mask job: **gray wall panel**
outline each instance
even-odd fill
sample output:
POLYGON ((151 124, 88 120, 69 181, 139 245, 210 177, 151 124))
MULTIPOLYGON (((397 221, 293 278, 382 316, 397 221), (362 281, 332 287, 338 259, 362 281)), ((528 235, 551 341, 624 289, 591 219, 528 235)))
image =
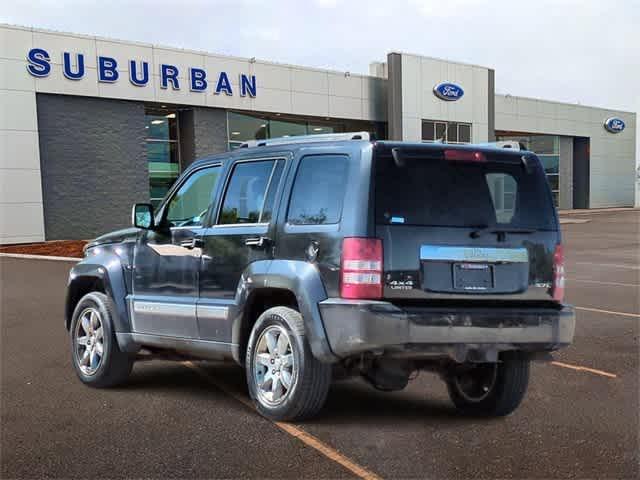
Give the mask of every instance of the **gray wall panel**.
POLYGON ((495 131, 495 71, 492 69, 488 69, 488 103, 487 107, 488 117, 488 133, 487 138, 489 142, 493 142, 496 140, 495 131))
POLYGON ((194 141, 195 147, 194 152, 196 158, 212 154, 224 152, 228 150, 227 115, 225 109, 209 108, 194 108, 194 141))
POLYGON ((139 102, 46 94, 37 94, 38 124, 46 240, 65 239, 89 239, 108 231, 129 226, 131 205, 135 202, 149 201, 149 179, 145 146, 144 105, 139 102))
POLYGON ((387 58, 388 72, 388 90, 387 94, 388 108, 388 115, 387 119, 388 125, 388 140, 403 140, 402 95, 402 58, 400 54, 396 53, 390 53, 387 58))

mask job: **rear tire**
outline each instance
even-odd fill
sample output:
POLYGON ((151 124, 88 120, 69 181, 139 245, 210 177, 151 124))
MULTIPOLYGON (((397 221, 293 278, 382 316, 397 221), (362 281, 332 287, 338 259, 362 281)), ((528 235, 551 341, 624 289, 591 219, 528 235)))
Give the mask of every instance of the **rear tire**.
POLYGON ((306 340, 303 319, 299 311, 286 307, 275 307, 267 310, 261 314, 252 329, 247 348, 245 366, 249 393, 257 409, 263 416, 276 421, 296 421, 312 417, 322 409, 326 400, 332 377, 331 365, 322 363, 314 357, 306 340))
POLYGON ((447 381, 449 396, 456 407, 465 414, 481 416, 505 416, 511 413, 519 406, 525 395, 529 381, 530 367, 530 361, 516 352, 507 352, 501 355, 500 363, 492 364, 478 364, 466 372, 450 376, 447 381))
POLYGON ((71 322, 71 353, 73 366, 80 380, 90 386, 100 388, 113 387, 126 381, 130 374, 134 361, 133 357, 124 352, 120 351, 115 335, 113 319, 114 306, 110 298, 102 292, 92 292, 82 297, 75 308, 71 322))

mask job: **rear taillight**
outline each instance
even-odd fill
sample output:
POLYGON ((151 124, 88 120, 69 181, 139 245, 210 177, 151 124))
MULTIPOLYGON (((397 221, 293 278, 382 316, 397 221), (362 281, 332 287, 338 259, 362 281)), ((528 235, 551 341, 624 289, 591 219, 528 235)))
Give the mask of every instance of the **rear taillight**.
POLYGON ((564 297, 565 279, 565 274, 564 257, 563 246, 559 244, 555 249, 553 259, 553 280, 552 295, 554 300, 558 302, 562 302, 564 297))
POLYGON ((382 240, 373 238, 344 238, 341 265, 341 297, 349 299, 378 299, 382 297, 382 267, 383 261, 382 240))
POLYGON ((445 160, 451 161, 474 162, 487 162, 486 156, 482 152, 467 150, 444 150, 444 154, 445 160))

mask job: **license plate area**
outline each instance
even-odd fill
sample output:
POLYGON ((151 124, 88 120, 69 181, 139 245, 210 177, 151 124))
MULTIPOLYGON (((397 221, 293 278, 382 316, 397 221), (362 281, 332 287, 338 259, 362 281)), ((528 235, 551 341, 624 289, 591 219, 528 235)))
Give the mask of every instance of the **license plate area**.
POLYGON ((492 265, 484 263, 453 263, 453 277, 454 289, 468 291, 476 291, 480 292, 494 289, 494 269, 492 265))

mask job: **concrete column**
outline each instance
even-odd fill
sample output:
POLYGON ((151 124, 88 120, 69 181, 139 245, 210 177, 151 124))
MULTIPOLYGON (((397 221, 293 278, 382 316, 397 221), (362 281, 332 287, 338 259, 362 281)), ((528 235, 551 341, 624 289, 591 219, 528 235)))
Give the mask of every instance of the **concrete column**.
POLYGON ((559 208, 564 209, 573 209, 573 137, 565 137, 561 136, 559 139, 559 151, 560 155, 559 168, 559 208))

